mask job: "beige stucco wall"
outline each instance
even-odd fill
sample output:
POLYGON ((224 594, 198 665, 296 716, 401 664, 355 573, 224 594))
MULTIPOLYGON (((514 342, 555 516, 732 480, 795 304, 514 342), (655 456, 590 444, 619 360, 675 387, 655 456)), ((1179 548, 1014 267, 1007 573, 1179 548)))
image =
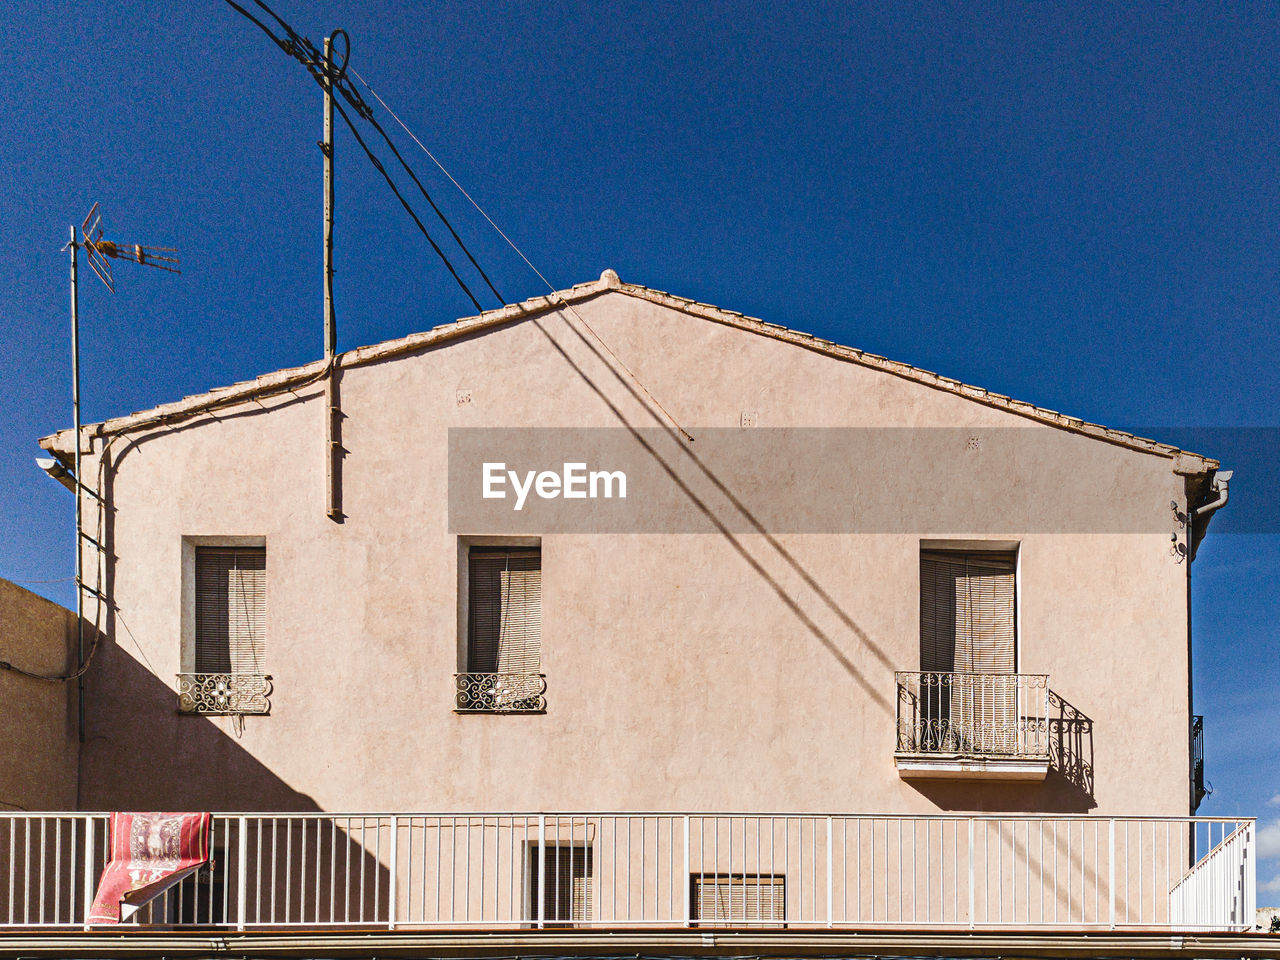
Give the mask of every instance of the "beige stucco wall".
MULTIPOLYGON (((7 810, 67 810, 76 808, 78 740, 74 682, 43 682, 2 669, 0 681, 0 805, 7 810)), ((27 671, 55 676, 66 674, 74 664, 75 613, 8 581, 0 580, 0 657, 27 671)))
MULTIPOLYGON (((1186 566, 1171 555, 1169 531, 1054 533, 1063 471, 987 470, 981 482, 1020 490, 1046 511, 1034 531, 1002 528, 999 514, 980 518, 989 538, 1019 543, 1020 671, 1050 674, 1050 687, 1092 721, 1092 795, 1053 775, 1043 784, 904 782, 894 769, 894 671, 919 667, 919 532, 543 535, 543 667, 548 683, 546 715, 458 715, 452 709, 458 642, 458 535, 448 526, 447 433, 449 426, 656 426, 631 380, 615 372, 592 335, 574 319, 554 313, 341 374, 344 523, 325 518, 322 392, 314 386, 111 447, 110 589, 140 645, 107 645, 89 679, 89 734, 82 765, 86 808, 345 809, 828 810, 858 812, 1009 810, 1181 815, 1188 813, 1186 566), (179 716, 172 687, 180 666, 182 537, 264 536, 268 556, 267 670, 274 678, 271 716, 238 719, 179 716)), ((746 410, 764 427, 1031 427, 1030 421, 949 393, 618 293, 580 303, 579 314, 690 431, 739 425, 746 410)), ((1169 459, 1064 433, 1080 449, 1079 489, 1148 514, 1186 496, 1169 459)), ((895 489, 851 462, 846 468, 889 497, 895 489)), ((795 463, 758 465, 784 484, 795 463)), ((721 491, 706 504, 716 514, 735 509, 721 491)), ((692 484, 707 481, 674 454, 692 484)), ((915 504, 901 491, 907 531, 915 504)))

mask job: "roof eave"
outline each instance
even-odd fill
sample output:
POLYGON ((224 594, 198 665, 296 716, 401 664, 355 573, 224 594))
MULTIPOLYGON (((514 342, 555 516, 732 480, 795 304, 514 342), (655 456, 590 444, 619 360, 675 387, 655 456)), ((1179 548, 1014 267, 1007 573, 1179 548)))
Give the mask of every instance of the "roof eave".
MULTIPOLYGON (((380 361, 585 301, 608 291, 615 291, 718 323, 785 342, 841 360, 888 373, 1041 423, 1130 449, 1171 459, 1173 472, 1187 477, 1210 474, 1219 467, 1219 461, 1180 448, 1076 418, 909 365, 739 313, 635 284, 622 283, 614 271, 606 270, 600 279, 435 327, 431 330, 341 353, 335 360, 343 369, 380 361)), ((81 450, 88 448, 94 438, 139 430, 191 417, 210 410, 285 391, 319 378, 325 371, 325 361, 319 360, 302 366, 275 371, 247 381, 125 416, 82 427, 81 450)), ((40 439, 39 445, 59 458, 73 455, 72 430, 66 429, 40 439)))

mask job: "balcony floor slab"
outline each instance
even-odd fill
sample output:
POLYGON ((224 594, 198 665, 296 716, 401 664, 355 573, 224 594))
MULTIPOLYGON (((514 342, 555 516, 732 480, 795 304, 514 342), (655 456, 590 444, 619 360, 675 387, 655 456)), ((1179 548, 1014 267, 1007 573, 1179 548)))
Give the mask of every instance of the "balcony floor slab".
POLYGON ((973 756, 927 754, 896 754, 895 763, 901 779, 969 779, 1027 781, 1044 781, 1048 772, 1050 760, 1046 757, 973 756))
POLYGON ((1006 930, 973 931, 883 930, 732 931, 647 930, 443 931, 368 932, 301 929, 287 932, 231 933, 200 932, 159 934, 142 930, 98 935, 80 932, 0 933, 0 956, 66 960, 89 957, 117 960, 224 960, 228 957, 252 957, 267 960, 366 960, 370 957, 416 960, 425 956, 463 960, 519 956, 532 958, 609 957, 625 954, 686 958, 765 957, 816 958, 835 956, 1033 957, 1102 960, 1119 956, 1137 958, 1274 958, 1280 955, 1280 940, 1266 934, 1223 931, 1134 930, 1130 931, 1006 930))

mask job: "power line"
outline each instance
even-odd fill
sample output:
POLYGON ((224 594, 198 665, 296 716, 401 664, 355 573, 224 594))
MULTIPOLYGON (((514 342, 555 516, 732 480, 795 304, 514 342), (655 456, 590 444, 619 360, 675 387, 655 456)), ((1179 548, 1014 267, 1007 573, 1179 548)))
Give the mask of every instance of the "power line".
POLYGON ((385 102, 358 71, 351 67, 351 72, 405 132, 418 146, 542 282, 553 296, 576 317, 627 376, 663 415, 685 440, 692 442, 693 438, 609 346, 581 314, 560 293, 522 251, 450 173, 403 121, 385 102))
POLYGON ((369 148, 341 104, 334 100, 334 106, 373 166, 383 177, 386 183, 437 254, 444 263, 450 273, 478 311, 483 311, 483 307, 467 285, 458 274, 452 264, 429 233, 425 226, 396 186, 382 164, 369 148))
POLYGON ((449 172, 413 132, 386 103, 355 68, 350 68, 349 72, 353 74, 402 129, 419 147, 444 175, 448 179, 535 274, 554 292, 554 288, 542 274, 469 193, 449 172))
MULTIPOLYGON (((351 107, 378 132, 500 303, 506 302, 459 236, 379 122, 374 118, 372 109, 346 77, 348 71, 349 41, 344 45, 341 66, 336 67, 332 60, 323 56, 307 38, 299 34, 262 0, 255 0, 256 5, 279 25, 288 39, 282 39, 269 27, 234 0, 225 0, 229 5, 255 24, 283 51, 300 62, 323 88, 340 93, 351 107)), ((374 97, 542 282, 553 296, 578 320, 625 375, 686 441, 694 438, 679 423, 579 312, 566 300, 518 247, 431 153, 356 71, 350 70, 374 97)), ((370 161, 386 182, 478 311, 483 309, 384 168, 361 137, 350 117, 335 100, 335 106, 370 161)), ((335 31, 334 37, 346 38, 344 31, 335 31)))
MULTIPOLYGON (((372 110, 346 78, 349 41, 345 44, 340 66, 323 56, 309 39, 299 34, 262 0, 255 0, 257 6, 276 22, 286 37, 280 37, 264 22, 234 0, 224 0, 228 5, 254 24, 284 52, 302 64, 321 87, 339 93, 358 115, 373 126, 427 201, 436 215, 501 305, 505 300, 416 174, 372 114, 372 110)), ((365 155, 381 175, 478 312, 484 309, 410 205, 383 166, 360 136, 352 120, 334 101, 348 127, 355 135, 365 155)), ((333 34, 346 40, 346 32, 338 30, 333 34)))

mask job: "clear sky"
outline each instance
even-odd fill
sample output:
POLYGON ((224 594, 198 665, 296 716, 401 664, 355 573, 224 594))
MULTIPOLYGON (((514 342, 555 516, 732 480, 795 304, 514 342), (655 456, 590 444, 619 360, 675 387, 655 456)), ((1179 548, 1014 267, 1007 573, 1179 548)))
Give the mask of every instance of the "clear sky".
MULTIPOLYGON (((1189 435, 1236 472, 1231 499, 1194 564, 1196 711, 1206 714, 1208 775, 1215 789, 1201 812, 1280 818, 1280 522, 1280 448, 1273 427, 1279 424, 1280 182, 1280 27, 1272 5, 720 3, 353 3, 280 0, 275 9, 316 43, 335 26, 350 32, 355 66, 559 288, 595 278, 608 266, 630 280, 811 332, 1087 419, 1176 442, 1189 435)), ((221 0, 95 4, 19 0, 6 11, 0 104, 0 222, 5 229, 0 296, 0 577, 55 581, 72 573, 69 495, 34 468, 35 438, 70 424, 65 232, 99 199, 116 239, 181 247, 182 277, 121 265, 114 297, 90 278, 81 301, 86 420, 129 412, 317 357, 321 346, 319 91, 307 75, 221 0)), ((337 308, 342 349, 401 335, 475 312, 341 129, 338 136, 337 308)), ((536 279, 436 173, 426 181, 510 301, 544 292, 536 279)), ((1280 901, 1280 825, 1261 879, 1280 901)), ((70 604, 65 581, 31 587, 70 604)), ((421 174, 431 163, 401 139, 421 174)))

